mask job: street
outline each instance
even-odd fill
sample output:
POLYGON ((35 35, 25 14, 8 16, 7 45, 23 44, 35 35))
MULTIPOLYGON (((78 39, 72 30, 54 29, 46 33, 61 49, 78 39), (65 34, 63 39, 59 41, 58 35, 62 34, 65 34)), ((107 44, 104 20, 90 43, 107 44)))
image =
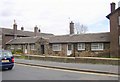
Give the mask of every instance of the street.
POLYGON ((13 70, 6 70, 2 72, 2 80, 118 80, 118 76, 114 75, 96 74, 98 73, 94 74, 96 73, 94 73, 80 72, 67 70, 57 69, 49 68, 34 66, 25 65, 21 64, 15 64, 15 68, 14 66, 13 70))

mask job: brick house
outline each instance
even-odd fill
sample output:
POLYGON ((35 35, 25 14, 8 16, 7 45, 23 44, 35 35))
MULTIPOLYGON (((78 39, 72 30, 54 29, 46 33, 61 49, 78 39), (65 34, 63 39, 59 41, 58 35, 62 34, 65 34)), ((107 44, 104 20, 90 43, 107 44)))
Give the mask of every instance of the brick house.
MULTIPOLYGON (((7 49, 9 49, 13 48, 15 51, 17 48, 17 46, 21 46, 21 50, 22 49, 24 53, 36 54, 40 54, 42 55, 44 54, 58 56, 104 56, 120 57, 119 55, 120 53, 120 8, 119 6, 116 10, 115 7, 115 3, 111 3, 111 12, 107 17, 110 21, 110 32, 102 33, 97 33, 79 34, 74 34, 74 24, 72 21, 70 24, 70 34, 66 35, 61 35, 57 36, 49 34, 45 34, 41 36, 41 33, 37 35, 37 31, 35 30, 32 36, 20 38, 16 38, 11 40, 6 43, 7 49), (35 49, 33 51, 33 44, 35 49), (14 49, 13 47, 14 45, 14 49)), ((26 32, 26 34, 30 35, 30 34, 26 32)), ((33 29, 38 29, 36 28, 35 28, 33 29)))
POLYGON ((111 12, 108 16, 107 14, 107 17, 110 21, 110 55, 113 57, 120 57, 120 0, 119 3, 117 4, 119 4, 117 9, 115 9, 115 3, 111 3, 111 12))

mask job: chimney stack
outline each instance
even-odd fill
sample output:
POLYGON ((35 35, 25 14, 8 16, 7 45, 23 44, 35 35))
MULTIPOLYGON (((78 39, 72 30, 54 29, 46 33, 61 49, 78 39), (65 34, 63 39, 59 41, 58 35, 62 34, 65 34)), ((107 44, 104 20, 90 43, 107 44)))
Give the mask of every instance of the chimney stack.
POLYGON ((114 10, 115 12, 115 5, 116 5, 113 1, 111 4, 111 14, 114 10))
POLYGON ((24 27, 21 27, 22 32, 24 29, 24 27))
POLYGON ((38 29, 37 24, 34 28, 34 35, 37 36, 38 29))
POLYGON ((14 38, 18 37, 17 36, 17 25, 15 20, 14 19, 13 30, 14 38))
POLYGON ((70 34, 74 34, 74 24, 71 20, 70 25, 70 34))
POLYGON ((13 29, 13 33, 16 34, 17 30, 17 25, 15 20, 14 19, 13 29))

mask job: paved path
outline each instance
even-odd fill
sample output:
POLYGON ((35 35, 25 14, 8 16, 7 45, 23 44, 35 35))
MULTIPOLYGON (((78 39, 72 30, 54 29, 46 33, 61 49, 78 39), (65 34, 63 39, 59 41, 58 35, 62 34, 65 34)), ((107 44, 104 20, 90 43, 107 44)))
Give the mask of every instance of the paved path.
POLYGON ((15 59, 15 62, 20 63, 24 63, 36 65, 46 65, 56 67, 54 66, 63 67, 76 69, 87 70, 91 70, 105 72, 118 74, 118 66, 114 65, 108 65, 94 64, 90 64, 76 63, 65 63, 59 62, 47 61, 43 61, 39 60, 41 61, 37 60, 31 60, 19 59, 15 59))

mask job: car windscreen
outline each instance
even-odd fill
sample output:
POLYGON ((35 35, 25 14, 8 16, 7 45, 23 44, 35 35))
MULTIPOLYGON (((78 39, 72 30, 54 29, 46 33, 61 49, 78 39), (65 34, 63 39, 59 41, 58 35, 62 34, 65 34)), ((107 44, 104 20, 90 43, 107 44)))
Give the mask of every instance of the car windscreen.
POLYGON ((0 57, 6 57, 4 56, 8 57, 11 57, 12 55, 12 53, 8 51, 4 51, 0 52, 0 57))

